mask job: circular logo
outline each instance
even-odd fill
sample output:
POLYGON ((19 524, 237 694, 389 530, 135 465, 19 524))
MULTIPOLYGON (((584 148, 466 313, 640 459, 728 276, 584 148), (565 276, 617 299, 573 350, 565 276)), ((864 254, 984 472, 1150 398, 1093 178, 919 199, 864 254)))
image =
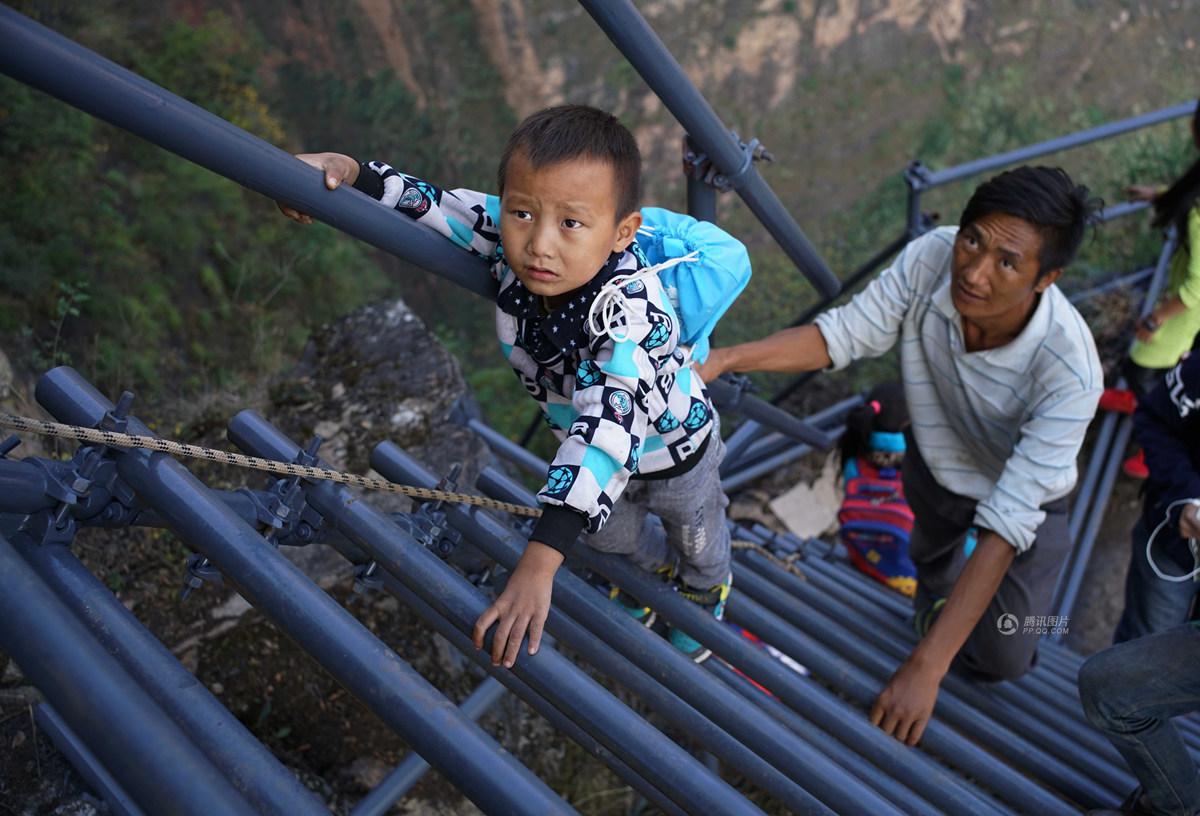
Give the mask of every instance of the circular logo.
POLYGON ((621 417, 623 417, 631 412, 632 408, 632 403, 629 394, 623 391, 615 391, 610 396, 608 400, 610 406, 614 413, 621 417))
POLYGON ((634 280, 625 285, 624 289, 627 294, 632 295, 638 294, 646 288, 640 280, 634 280))
POLYGON ((1004 613, 997 620, 997 628, 1001 635, 1010 636, 1016 634, 1019 627, 1019 622, 1017 617, 1010 613, 1004 613))

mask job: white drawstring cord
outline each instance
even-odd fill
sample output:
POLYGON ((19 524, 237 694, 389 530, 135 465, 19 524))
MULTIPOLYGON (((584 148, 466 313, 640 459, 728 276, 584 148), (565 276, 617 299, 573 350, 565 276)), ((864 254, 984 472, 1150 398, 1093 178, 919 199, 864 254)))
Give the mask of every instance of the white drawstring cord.
MULTIPOLYGON (((1200 507, 1200 498, 1188 498, 1172 502, 1166 509, 1164 519, 1155 528, 1149 537, 1146 547, 1146 558, 1155 574, 1161 579, 1175 583, 1181 583, 1195 579, 1200 575, 1200 565, 1187 575, 1179 576, 1168 575, 1161 571, 1152 556, 1151 547, 1156 537, 1162 529, 1170 523, 1170 514, 1175 507, 1188 504, 1200 507)), ((1198 554, 1198 544, 1196 538, 1189 538, 1188 543, 1194 559, 1200 561, 1198 554)))
POLYGON ((696 250, 686 255, 669 259, 657 265, 646 267, 626 275, 619 275, 606 282, 591 304, 587 317, 587 325, 594 336, 599 338, 607 335, 617 342, 622 342, 630 337, 625 317, 625 310, 628 305, 628 301, 623 292, 624 287, 633 282, 656 276, 659 272, 681 263, 697 261, 700 252, 696 250), (619 337, 614 331, 618 329, 626 329, 619 337))

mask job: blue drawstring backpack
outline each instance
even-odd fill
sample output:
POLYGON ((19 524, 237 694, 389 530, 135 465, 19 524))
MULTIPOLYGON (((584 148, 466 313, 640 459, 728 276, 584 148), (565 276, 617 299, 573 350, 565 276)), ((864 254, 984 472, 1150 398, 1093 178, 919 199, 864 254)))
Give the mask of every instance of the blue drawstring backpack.
POLYGON ((692 359, 702 363, 708 358, 709 337, 721 317, 747 285, 751 276, 751 265, 747 250, 742 243, 716 225, 698 220, 690 216, 655 207, 646 207, 641 210, 644 225, 638 230, 636 246, 642 253, 642 262, 651 267, 662 266, 657 273, 680 322, 680 342, 692 347, 692 359))

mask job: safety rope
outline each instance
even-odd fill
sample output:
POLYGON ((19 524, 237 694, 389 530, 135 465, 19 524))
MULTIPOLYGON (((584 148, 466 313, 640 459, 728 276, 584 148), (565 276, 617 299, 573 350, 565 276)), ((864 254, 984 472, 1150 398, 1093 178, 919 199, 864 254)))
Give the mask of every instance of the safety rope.
POLYGON ((368 477, 327 469, 270 460, 177 442, 159 437, 133 435, 39 420, 0 412, 0 427, 37 434, 120 448, 137 448, 289 476, 331 481, 365 489, 395 493, 423 500, 445 501, 476 506, 536 518, 542 514, 540 509, 479 496, 394 483, 384 479, 368 477))
POLYGON ((778 567, 803 580, 807 580, 807 575, 794 563, 803 557, 802 553, 796 552, 784 557, 780 557, 765 547, 755 542, 735 539, 730 543, 733 550, 747 550, 755 552, 761 555, 778 567))

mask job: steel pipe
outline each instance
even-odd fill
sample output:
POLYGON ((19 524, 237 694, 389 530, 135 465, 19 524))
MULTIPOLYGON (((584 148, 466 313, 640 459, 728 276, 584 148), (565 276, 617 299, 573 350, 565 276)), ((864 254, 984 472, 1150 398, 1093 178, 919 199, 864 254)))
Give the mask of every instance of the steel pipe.
MULTIPOLYGON (((416 752, 410 751, 403 761, 350 811, 350 816, 384 816, 425 774, 431 766, 416 752)), ((470 720, 476 721, 504 696, 506 689, 500 682, 488 676, 462 703, 459 707, 470 720)))
POLYGON ((456 248, 441 236, 345 185, 333 191, 326 189, 322 172, 230 123, 8 8, 0 5, 0 71, 111 124, 120 127, 273 200, 282 201, 387 252, 437 274, 477 294, 493 299, 496 289, 485 261, 456 248))
MULTIPOLYGON (((974 793, 926 757, 905 747, 873 727, 859 714, 846 711, 833 695, 810 683, 799 681, 793 672, 720 624, 662 584, 650 578, 623 558, 595 552, 586 547, 576 547, 574 553, 587 565, 637 597, 673 624, 681 627, 772 692, 789 705, 885 771, 910 781, 916 791, 949 812, 985 812, 988 806, 974 793)), ((959 759, 984 776, 989 773, 989 759, 977 750, 959 759)), ((519 498, 520 486, 510 486, 507 499, 519 498)), ((373 457, 373 464, 379 471, 382 463, 373 457)), ((1010 770, 994 763, 1006 773, 1011 774, 1010 770)))
MULTIPOLYGON (((829 769, 827 760, 783 730, 768 719, 748 716, 743 706, 731 701, 727 692, 661 639, 649 633, 575 576, 560 570, 554 594, 555 603, 665 684, 743 742, 807 788, 814 773, 822 780, 837 781, 845 772, 829 769)), ((901 776, 920 780, 921 793, 950 811, 975 808, 978 803, 940 770, 920 763, 923 758, 884 738, 879 745, 868 746, 861 753, 901 776)), ((490 556, 508 566, 513 565, 521 552, 511 533, 484 512, 452 511, 450 521, 490 556)), ((372 453, 372 466, 379 472, 415 485, 430 485, 434 479, 422 466, 394 445, 383 443, 372 453)), ((533 498, 522 486, 488 468, 479 477, 485 493, 511 501, 528 502, 533 498)), ((822 712, 826 729, 845 741, 838 729, 828 729, 828 722, 839 722, 824 703, 815 700, 811 708, 822 712)), ((795 683, 795 675, 745 643, 747 649, 795 683)), ((794 690, 804 697, 810 690, 806 684, 794 690)), ((868 727, 874 737, 884 736, 868 727)))
POLYGON ((201 751, 223 773, 254 808, 261 813, 289 816, 328 814, 323 803, 285 768, 175 657, 63 544, 39 545, 25 536, 13 536, 13 545, 66 606, 77 616, 107 653, 112 655, 201 751))
POLYGON ((630 0, 581 0, 581 4, 676 118, 693 141, 707 156, 799 269, 823 296, 831 296, 839 290, 838 281, 767 183, 760 176, 749 156, 742 148, 630 0))
POLYGON ((930 189, 1009 165, 1020 163, 1049 154, 1081 146, 1139 129, 1192 115, 1196 109, 1195 101, 1175 105, 1144 114, 1112 122, 988 157, 978 159, 938 171, 925 171, 921 177, 921 189, 930 189))
POLYGON ((41 703, 34 711, 36 722, 94 792, 99 793, 115 816, 144 816, 144 812, 129 796, 90 749, 79 739, 62 718, 49 704, 41 703))
MULTIPOLYGON (((160 513, 183 540, 210 559, 252 604, 321 663, 330 673, 481 808, 516 813, 570 813, 570 808, 439 692, 234 513, 210 493, 183 465, 163 454, 140 450, 115 453, 119 475, 152 507, 160 513)), ((36 386, 37 400, 53 415, 70 424, 95 427, 113 406, 73 369, 62 366, 46 374, 36 386)), ((128 422, 131 433, 153 435, 145 425, 130 416, 128 422)))
MULTIPOLYGON (((622 704, 602 687, 554 650, 546 649, 531 658, 523 652, 511 670, 544 696, 551 690, 562 697, 577 722, 595 724, 602 736, 601 742, 684 808, 698 796, 722 813, 759 813, 758 809, 709 772, 705 767, 622 704)), ((469 632, 488 605, 478 591, 428 550, 412 542, 398 526, 344 488, 329 482, 310 482, 305 491, 309 505, 356 544, 364 549, 383 569, 396 576, 463 632, 469 632)), ((229 424, 229 438, 238 446, 257 455, 290 462, 301 448, 252 411, 241 411, 229 424)))
POLYGON ((231 784, 143 692, 132 677, 101 647, 4 537, 0 535, 0 621, 0 648, 17 662, 28 679, 33 683, 117 782, 144 811, 157 814, 254 814, 253 809, 231 784))
POLYGON ((385 588, 409 607, 457 650, 547 720, 549 724, 605 764, 629 786, 669 816, 680 816, 685 812, 637 772, 610 751, 587 730, 577 724, 549 698, 536 691, 510 671, 491 664, 490 655, 477 649, 470 638, 459 630, 446 618, 386 570, 380 574, 385 588))

